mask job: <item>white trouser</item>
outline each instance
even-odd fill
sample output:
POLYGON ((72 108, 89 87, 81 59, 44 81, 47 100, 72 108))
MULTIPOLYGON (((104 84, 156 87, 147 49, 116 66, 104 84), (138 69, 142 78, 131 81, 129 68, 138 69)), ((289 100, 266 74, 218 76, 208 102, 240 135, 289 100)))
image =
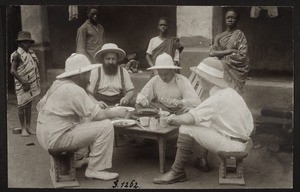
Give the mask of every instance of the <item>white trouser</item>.
POLYGON ((82 123, 77 125, 65 133, 58 139, 54 145, 54 148, 68 147, 72 147, 76 146, 80 148, 84 148, 90 146, 90 150, 89 159, 88 169, 95 170, 102 170, 107 169, 112 167, 112 160, 114 137, 114 129, 112 124, 110 120, 105 120, 101 121, 98 121, 82 123))
POLYGON ((179 127, 179 132, 182 134, 186 134, 194 138, 197 143, 205 148, 209 151, 215 152, 216 153, 219 151, 223 151, 227 152, 234 151, 245 151, 248 141, 247 143, 243 143, 239 141, 229 139, 231 138, 219 132, 213 128, 210 128, 202 126, 194 126, 196 125, 190 126, 183 125, 179 127))

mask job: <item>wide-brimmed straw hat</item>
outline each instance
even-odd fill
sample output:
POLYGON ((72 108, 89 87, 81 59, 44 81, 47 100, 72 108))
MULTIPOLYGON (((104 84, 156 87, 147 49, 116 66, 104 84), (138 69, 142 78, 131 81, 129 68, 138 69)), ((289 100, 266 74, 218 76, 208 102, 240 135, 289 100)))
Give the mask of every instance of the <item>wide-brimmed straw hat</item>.
POLYGON ((118 56, 118 61, 122 61, 125 57, 126 55, 125 51, 119 48, 118 47, 116 44, 112 43, 107 43, 102 46, 101 50, 97 51, 94 57, 97 58, 101 58, 103 54, 109 52, 113 52, 117 54, 118 56))
POLYGON ((102 65, 98 64, 92 64, 86 56, 82 54, 73 53, 72 55, 68 57, 65 63, 65 72, 61 74, 56 77, 57 79, 64 78, 79 74, 86 72, 99 67, 102 65))
POLYGON ((163 53, 157 57, 155 62, 155 66, 149 68, 146 70, 150 70, 165 69, 181 69, 183 68, 174 65, 174 62, 172 58, 169 54, 165 53, 163 53))
POLYGON ((31 33, 28 31, 20 31, 18 34, 18 36, 16 40, 16 42, 25 41, 29 41, 33 44, 35 42, 31 37, 31 33))
POLYGON ((194 72, 200 76, 202 78, 203 78, 211 83, 223 88, 228 87, 228 83, 224 80, 224 69, 223 64, 219 59, 212 57, 207 57, 209 58, 205 58, 195 69, 194 72))

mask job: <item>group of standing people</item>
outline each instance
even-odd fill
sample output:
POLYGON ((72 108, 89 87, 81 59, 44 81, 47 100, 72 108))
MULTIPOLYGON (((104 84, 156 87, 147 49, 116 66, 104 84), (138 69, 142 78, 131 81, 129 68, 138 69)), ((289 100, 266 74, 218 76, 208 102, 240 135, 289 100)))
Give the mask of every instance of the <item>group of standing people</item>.
MULTIPOLYGON (((233 10, 226 11, 225 20, 227 30, 214 38, 210 56, 202 61, 196 68, 195 72, 201 80, 202 89, 209 93, 209 97, 202 101, 186 77, 177 72, 181 69, 178 56, 183 49, 177 38, 167 36, 167 28, 168 22, 166 18, 160 18, 158 22, 159 35, 150 40, 146 54, 146 59, 154 75, 136 96, 134 86, 127 71, 117 64, 125 58, 126 52, 113 43, 106 43, 104 29, 97 21, 98 9, 90 6, 87 13, 88 19, 77 31, 76 50, 65 62, 65 72, 59 75, 37 106, 38 111, 37 126, 37 139, 44 149, 76 146, 80 148, 90 147, 88 158, 83 158, 88 165, 85 173, 86 177, 104 180, 110 180, 118 178, 120 174, 107 171, 112 165, 114 130, 111 118, 128 118, 130 114, 125 108, 116 110, 107 106, 120 105, 161 108, 172 113, 168 118, 168 123, 180 126, 175 160, 170 171, 152 181, 158 184, 169 184, 186 180, 187 178, 184 168, 195 142, 200 148, 214 152, 220 151, 244 151, 249 140, 253 127, 252 116, 241 95, 248 71, 247 56, 247 42, 244 34, 235 27, 239 19, 239 14, 233 10)), ((30 112, 32 99, 40 93, 38 70, 38 61, 33 51, 28 48, 34 42, 31 38, 29 32, 20 32, 18 36, 18 50, 12 54, 11 59, 12 67, 11 72, 15 77, 19 113, 22 129, 22 136, 35 133, 30 129, 30 112)), ((208 171, 207 158, 207 153, 203 152, 197 165, 201 170, 208 171)))

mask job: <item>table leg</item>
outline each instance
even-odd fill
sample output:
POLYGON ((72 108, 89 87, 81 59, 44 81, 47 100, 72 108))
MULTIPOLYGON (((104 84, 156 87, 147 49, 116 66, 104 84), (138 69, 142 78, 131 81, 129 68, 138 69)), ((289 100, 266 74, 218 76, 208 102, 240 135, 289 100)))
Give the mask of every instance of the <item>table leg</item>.
POLYGON ((162 136, 160 136, 159 141, 159 157, 160 167, 160 171, 161 173, 165 173, 165 164, 166 148, 166 138, 162 136))

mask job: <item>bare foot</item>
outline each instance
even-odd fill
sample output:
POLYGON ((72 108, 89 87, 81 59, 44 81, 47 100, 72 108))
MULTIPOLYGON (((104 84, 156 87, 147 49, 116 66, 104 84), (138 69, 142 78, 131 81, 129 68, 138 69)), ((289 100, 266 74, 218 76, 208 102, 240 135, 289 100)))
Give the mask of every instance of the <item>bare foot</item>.
POLYGON ((30 136, 26 129, 23 129, 21 134, 23 138, 24 137, 29 137, 30 136))
POLYGON ((26 129, 28 133, 32 135, 36 135, 36 133, 33 129, 29 128, 26 129))

